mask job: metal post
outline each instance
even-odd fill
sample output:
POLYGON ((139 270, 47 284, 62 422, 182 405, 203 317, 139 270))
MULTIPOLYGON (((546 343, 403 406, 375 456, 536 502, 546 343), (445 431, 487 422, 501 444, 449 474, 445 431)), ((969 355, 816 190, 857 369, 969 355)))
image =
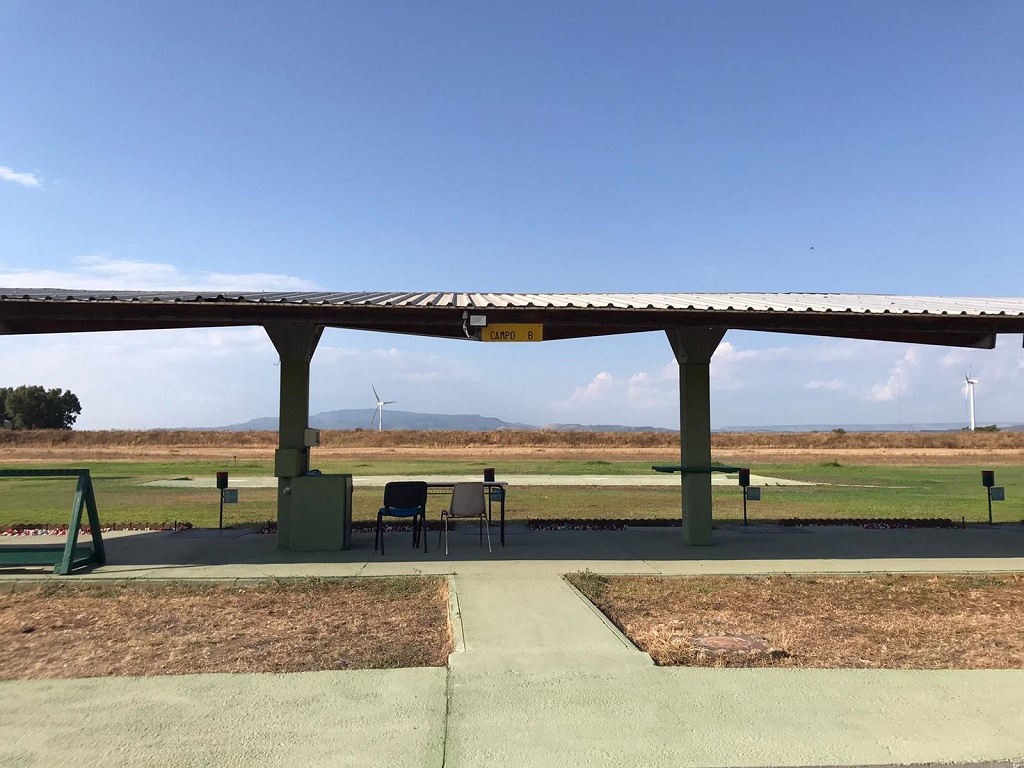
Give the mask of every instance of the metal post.
POLYGON ((982 478, 983 486, 986 487, 988 508, 988 513, 989 525, 992 525, 992 488, 995 484, 994 474, 994 470, 982 470, 982 478))
POLYGON ((216 483, 220 496, 219 530, 223 530, 223 517, 224 495, 228 485, 228 471, 218 471, 216 474, 216 483))
POLYGON ((747 489, 750 483, 749 479, 750 473, 748 468, 739 468, 738 475, 738 481, 741 488, 743 499, 743 524, 748 525, 747 514, 747 489))

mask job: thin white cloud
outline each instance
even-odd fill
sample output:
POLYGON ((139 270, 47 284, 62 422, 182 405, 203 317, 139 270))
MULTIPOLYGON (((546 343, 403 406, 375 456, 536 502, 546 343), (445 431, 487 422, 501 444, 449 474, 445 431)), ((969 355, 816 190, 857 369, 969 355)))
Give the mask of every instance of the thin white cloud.
MULTIPOLYGON (((979 419, 1022 421, 1024 416, 1016 394, 1024 377, 1024 360, 1018 337, 1001 339, 998 350, 954 350, 939 347, 837 339, 806 340, 769 348, 747 347, 743 337, 721 344, 711 362, 713 424, 720 426, 776 424, 907 423, 954 423, 963 418, 963 374, 974 357, 973 377, 985 380, 979 387, 979 419)), ((561 420, 594 423, 649 423, 673 426, 678 418, 678 368, 674 362, 660 369, 638 367, 631 376, 604 371, 572 390, 570 396, 550 406, 561 420)))
MULTIPOLYGON (((557 412, 577 412, 596 405, 634 412, 640 411, 647 412, 655 411, 672 412, 678 407, 679 389, 679 366, 674 360, 654 372, 640 371, 625 377, 617 377, 605 371, 599 372, 589 383, 576 387, 570 396, 552 404, 551 408, 557 412)), ((716 391, 743 389, 748 368, 754 378, 759 375, 759 367, 784 357, 791 352, 787 347, 760 350, 739 349, 729 342, 723 342, 715 352, 710 365, 711 388, 716 391)))
POLYGON ((659 371, 653 374, 645 372, 640 372, 630 377, 626 385, 626 396, 628 404, 632 407, 639 410, 649 410, 674 405, 678 402, 679 382, 679 367, 674 361, 668 363, 659 371))
POLYGON ((569 397, 551 404, 554 411, 577 411, 593 406, 612 406, 616 408, 627 408, 632 411, 648 411, 674 405, 678 400, 678 366, 673 361, 654 373, 641 371, 626 377, 617 377, 606 371, 599 372, 587 385, 577 386, 569 397))
POLYGON ((578 386, 569 397, 554 404, 554 408, 572 410, 591 403, 600 402, 607 399, 612 392, 623 387, 623 383, 607 372, 599 372, 586 386, 578 386))
MULTIPOLYGON (((165 330, 0 337, 0 359, 19 359, 19 366, 0 366, 0 387, 26 384, 71 389, 82 401, 83 412, 76 425, 80 429, 191 427, 215 427, 278 414, 280 375, 277 352, 262 327, 165 330)), ((373 407, 371 384, 387 399, 399 401, 395 407, 420 412, 481 412, 479 403, 468 404, 464 393, 481 389, 476 383, 480 372, 459 360, 437 354, 385 348, 364 350, 328 343, 319 348, 312 361, 310 381, 310 413, 347 408, 373 407)), ((335 337, 353 333, 331 330, 335 337)))
POLYGON ((0 266, 0 285, 13 288, 62 288, 86 290, 227 291, 259 291, 268 290, 293 291, 316 290, 314 281, 290 275, 271 273, 231 273, 208 270, 184 270, 172 264, 118 259, 102 254, 76 258, 67 269, 37 269, 0 266))
POLYGON ((652 376, 646 372, 640 372, 630 377, 626 384, 626 398, 631 406, 642 409, 654 407, 658 404, 660 389, 657 377, 652 376))
POLYGON ((954 348, 948 350, 946 353, 940 356, 938 361, 943 367, 956 369, 961 367, 965 374, 968 370, 973 368, 973 364, 980 353, 974 349, 954 348))
POLYGON ((440 355, 409 351, 396 348, 362 350, 348 347, 321 345, 316 351, 313 362, 319 369, 335 371, 340 375, 358 365, 362 378, 369 382, 375 382, 379 389, 384 388, 384 382, 392 381, 392 386, 408 392, 411 385, 437 384, 474 380, 476 376, 472 369, 460 361, 449 359, 440 355))
POLYGON ((273 365, 278 356, 265 332, 259 328, 195 329, 74 334, 34 337, 2 337, 0 341, 5 357, 20 359, 19 366, 0 369, 0 386, 31 384, 69 389, 79 396, 84 410, 76 426, 82 429, 218 426, 277 412, 276 398, 279 373, 273 365))
POLYGON ((0 166, 0 180, 12 182, 30 188, 42 188, 42 180, 33 173, 23 172, 15 172, 12 168, 5 166, 0 166))
POLYGON ((922 359, 921 353, 917 347, 907 347, 904 354, 889 371, 888 379, 883 383, 877 383, 870 387, 864 398, 867 402, 890 402, 900 400, 904 394, 909 394, 913 391, 914 377, 922 359))
POLYGON ((889 379, 887 382, 873 385, 868 392, 864 395, 864 399, 869 402, 889 402, 896 401, 898 396, 896 388, 893 379, 889 379))
POLYGON ((786 356, 790 351, 788 347, 773 348, 760 350, 752 349, 739 349, 727 341, 723 341, 718 347, 713 356, 710 365, 710 378, 712 388, 716 390, 738 390, 743 388, 749 372, 758 366, 786 356))
POLYGON ((809 381, 802 386, 806 389, 815 390, 823 390, 836 391, 844 389, 846 386, 844 382, 838 379, 833 379, 828 381, 818 380, 809 381))

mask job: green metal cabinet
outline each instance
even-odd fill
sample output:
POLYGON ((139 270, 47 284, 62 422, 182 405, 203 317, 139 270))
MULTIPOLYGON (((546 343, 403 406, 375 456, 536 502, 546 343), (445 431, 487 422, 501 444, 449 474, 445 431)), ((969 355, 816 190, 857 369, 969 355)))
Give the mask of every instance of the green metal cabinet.
POLYGON ((307 475, 291 478, 289 497, 289 520, 287 526, 287 542, 281 542, 283 548, 298 552, 323 551, 336 551, 349 548, 351 543, 352 497, 352 474, 325 474, 321 475, 307 475))

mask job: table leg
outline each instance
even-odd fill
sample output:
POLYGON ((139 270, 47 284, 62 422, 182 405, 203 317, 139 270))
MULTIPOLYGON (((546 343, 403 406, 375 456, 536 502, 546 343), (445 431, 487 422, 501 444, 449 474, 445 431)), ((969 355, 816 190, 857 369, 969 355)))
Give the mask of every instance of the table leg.
POLYGON ((505 547, 505 498, 506 494, 502 492, 500 503, 500 541, 502 546, 505 547))

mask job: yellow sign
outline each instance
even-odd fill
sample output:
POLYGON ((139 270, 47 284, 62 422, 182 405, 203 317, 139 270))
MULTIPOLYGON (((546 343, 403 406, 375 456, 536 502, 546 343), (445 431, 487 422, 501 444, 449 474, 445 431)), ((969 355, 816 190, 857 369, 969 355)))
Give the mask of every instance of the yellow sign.
POLYGON ((543 340, 543 324, 492 324, 482 328, 481 340, 488 342, 538 342, 543 340))

